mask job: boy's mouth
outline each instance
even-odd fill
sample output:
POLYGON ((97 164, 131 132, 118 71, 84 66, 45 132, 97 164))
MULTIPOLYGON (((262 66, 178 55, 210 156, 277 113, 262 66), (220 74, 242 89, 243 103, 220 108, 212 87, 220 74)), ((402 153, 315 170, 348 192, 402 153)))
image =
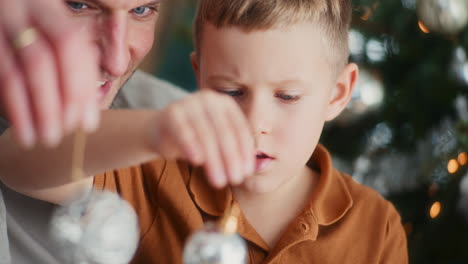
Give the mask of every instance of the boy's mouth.
POLYGON ((272 162, 275 158, 270 156, 267 154, 263 152, 259 151, 257 151, 256 157, 255 172, 258 173, 264 171, 272 162))
POLYGON ((111 88, 112 82, 110 81, 100 81, 97 83, 99 87, 99 96, 100 100, 104 100, 103 99, 109 92, 111 88))

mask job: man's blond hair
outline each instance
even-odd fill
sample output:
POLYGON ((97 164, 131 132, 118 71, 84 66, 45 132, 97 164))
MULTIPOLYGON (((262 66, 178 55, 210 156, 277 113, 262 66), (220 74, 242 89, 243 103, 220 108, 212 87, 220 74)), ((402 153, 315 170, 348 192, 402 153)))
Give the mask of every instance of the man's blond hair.
POLYGON ((318 25, 318 27, 326 37, 326 44, 333 49, 330 52, 340 65, 345 65, 348 60, 348 30, 350 25, 352 9, 351 6, 351 0, 198 0, 198 5, 194 23, 194 44, 198 54, 203 32, 203 24, 208 22, 219 28, 230 26, 239 27, 246 31, 259 30, 263 30, 278 27, 287 26, 300 23, 311 22, 318 25))

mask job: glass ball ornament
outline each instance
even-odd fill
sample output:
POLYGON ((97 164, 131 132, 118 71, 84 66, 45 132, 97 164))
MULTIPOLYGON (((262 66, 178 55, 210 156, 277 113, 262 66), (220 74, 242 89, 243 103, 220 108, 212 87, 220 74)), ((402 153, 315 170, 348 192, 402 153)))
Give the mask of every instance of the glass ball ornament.
POLYGON ((51 236, 60 245, 62 255, 67 263, 92 264, 125 264, 130 262, 137 248, 139 237, 139 231, 138 220, 133 208, 124 200, 116 194, 108 191, 92 191, 94 192, 81 195, 76 199, 65 205, 58 208, 53 215, 50 227, 51 236))
POLYGON ((230 217, 220 225, 210 222, 206 223, 204 227, 189 237, 183 252, 183 264, 242 264, 246 263, 247 255, 247 247, 243 238, 236 233, 237 225, 237 219, 234 217, 230 217))
POLYGON ((468 222, 468 174, 465 174, 460 183, 460 187, 459 185, 460 191, 460 195, 459 200, 457 206, 459 210, 460 213, 464 216, 466 221, 468 222))
POLYGON ((468 65, 467 56, 465 51, 463 47, 459 46, 457 46, 454 51, 452 56, 451 65, 451 74, 455 79, 457 81, 461 84, 465 86, 468 86, 468 65))
POLYGON ((367 114, 379 109, 385 100, 385 92, 384 85, 380 77, 376 72, 372 72, 366 69, 361 69, 360 74, 349 103, 342 113, 337 117, 336 122, 344 125, 349 124, 359 119, 367 114))
POLYGON ((466 0, 418 0, 417 5, 417 9, 418 15, 423 24, 431 31, 432 31, 444 34, 455 34, 461 31, 468 24, 468 4, 466 0))

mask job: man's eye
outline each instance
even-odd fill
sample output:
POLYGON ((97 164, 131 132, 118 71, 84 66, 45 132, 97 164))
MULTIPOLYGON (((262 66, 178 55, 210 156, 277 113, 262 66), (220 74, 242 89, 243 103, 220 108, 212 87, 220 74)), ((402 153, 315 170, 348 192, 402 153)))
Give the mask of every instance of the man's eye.
POLYGON ((300 96, 295 96, 283 94, 278 94, 274 96, 282 100, 287 101, 296 101, 300 99, 300 96))
POLYGON ((131 11, 135 14, 139 16, 145 16, 155 11, 158 11, 154 8, 146 7, 138 7, 131 10, 131 11))
POLYGON ((90 6, 86 4, 79 2, 71 1, 67 1, 66 4, 74 11, 82 11, 82 10, 90 8, 90 6))

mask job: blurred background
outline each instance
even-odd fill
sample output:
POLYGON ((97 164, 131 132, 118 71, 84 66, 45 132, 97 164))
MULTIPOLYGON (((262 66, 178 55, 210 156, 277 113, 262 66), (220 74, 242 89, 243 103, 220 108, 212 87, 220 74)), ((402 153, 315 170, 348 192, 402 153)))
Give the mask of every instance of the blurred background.
MULTIPOLYGON (((468 48, 468 0, 353 0, 354 8, 352 28, 350 35, 350 60, 358 64, 361 70, 359 81, 349 106, 341 116, 326 127, 321 141, 332 153, 336 167, 352 175, 359 182, 374 188, 392 202, 399 211, 408 237, 410 263, 468 263, 468 108, 466 96, 468 92, 468 62, 466 52, 468 48)), ((192 22, 196 0, 171 0, 164 3, 154 51, 142 65, 142 69, 193 92, 196 86, 189 59, 192 48, 192 22)))

